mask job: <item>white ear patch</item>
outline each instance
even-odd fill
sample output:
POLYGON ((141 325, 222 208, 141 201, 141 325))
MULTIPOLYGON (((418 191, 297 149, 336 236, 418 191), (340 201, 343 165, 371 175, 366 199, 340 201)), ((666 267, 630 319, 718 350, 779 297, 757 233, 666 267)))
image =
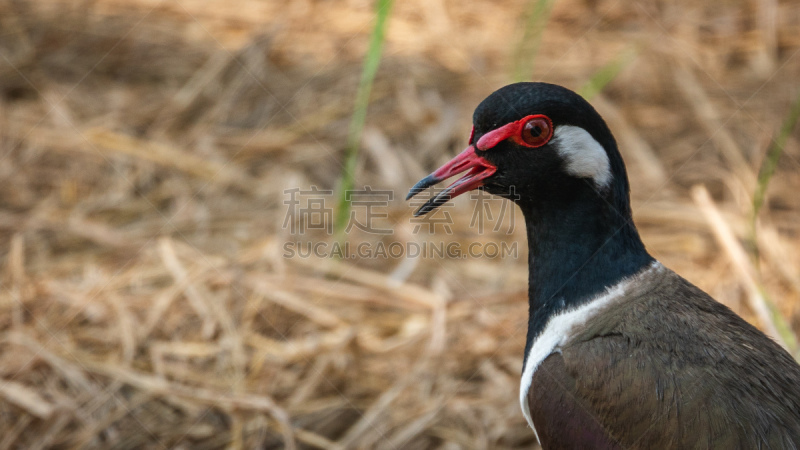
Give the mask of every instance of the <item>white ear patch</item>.
POLYGON ((555 129, 552 141, 559 154, 565 159, 567 172, 575 176, 585 178, 591 178, 599 188, 605 188, 609 186, 612 178, 609 159, 603 147, 584 129, 576 126, 562 125, 555 129))

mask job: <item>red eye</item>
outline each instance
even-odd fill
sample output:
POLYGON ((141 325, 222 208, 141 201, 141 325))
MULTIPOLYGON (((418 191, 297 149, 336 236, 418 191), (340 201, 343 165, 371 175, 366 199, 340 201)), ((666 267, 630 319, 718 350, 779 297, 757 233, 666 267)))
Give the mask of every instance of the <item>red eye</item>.
POLYGON ((522 144, 533 148, 545 145, 551 138, 553 133, 552 124, 548 117, 539 115, 540 116, 534 116, 527 120, 521 128, 519 136, 522 144))

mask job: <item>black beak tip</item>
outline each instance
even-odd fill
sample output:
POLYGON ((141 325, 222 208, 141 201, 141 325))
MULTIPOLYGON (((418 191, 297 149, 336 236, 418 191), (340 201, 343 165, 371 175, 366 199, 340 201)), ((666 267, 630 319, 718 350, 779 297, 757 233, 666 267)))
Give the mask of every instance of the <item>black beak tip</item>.
POLYGON ((419 217, 424 215, 429 212, 429 208, 425 208, 425 206, 418 208, 413 214, 414 217, 419 217))
POLYGON ((418 217, 424 215, 435 210, 446 203, 452 198, 451 194, 453 189, 448 188, 431 198, 424 204, 414 212, 413 216, 418 217))
POLYGON ((422 179, 413 186, 406 197, 406 201, 410 199, 427 188, 440 182, 442 179, 431 174, 422 179))

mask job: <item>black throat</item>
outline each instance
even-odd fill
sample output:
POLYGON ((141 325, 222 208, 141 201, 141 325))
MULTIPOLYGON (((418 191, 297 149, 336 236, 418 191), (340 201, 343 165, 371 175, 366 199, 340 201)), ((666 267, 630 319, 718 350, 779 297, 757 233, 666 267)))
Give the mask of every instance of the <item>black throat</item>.
MULTIPOLYGON (((534 203, 520 205, 526 220, 529 253, 529 319, 525 355, 526 360, 533 342, 543 330, 550 318, 562 312, 578 307, 625 278, 635 274, 654 260, 647 252, 632 221, 626 184, 622 188, 607 196, 601 195, 593 188, 572 190, 567 194, 546 195, 534 203), (570 199, 564 199, 562 195, 570 195, 570 199)), ((588 185, 589 180, 580 180, 588 185)))

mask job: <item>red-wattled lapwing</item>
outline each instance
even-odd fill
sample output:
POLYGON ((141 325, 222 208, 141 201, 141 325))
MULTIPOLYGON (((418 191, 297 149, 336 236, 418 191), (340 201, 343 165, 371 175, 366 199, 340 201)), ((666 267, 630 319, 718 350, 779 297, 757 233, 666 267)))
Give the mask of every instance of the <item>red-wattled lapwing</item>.
POLYGON ((632 221, 626 170, 612 134, 599 114, 582 97, 563 87, 542 83, 518 83, 501 88, 483 101, 475 111, 469 148, 411 188, 409 197, 456 174, 467 173, 420 208, 415 215, 425 215, 453 197, 477 188, 508 198, 511 186, 526 221, 529 250, 529 317, 519 399, 524 414, 545 449, 800 449, 800 367, 785 350, 723 305, 649 256, 632 221))

